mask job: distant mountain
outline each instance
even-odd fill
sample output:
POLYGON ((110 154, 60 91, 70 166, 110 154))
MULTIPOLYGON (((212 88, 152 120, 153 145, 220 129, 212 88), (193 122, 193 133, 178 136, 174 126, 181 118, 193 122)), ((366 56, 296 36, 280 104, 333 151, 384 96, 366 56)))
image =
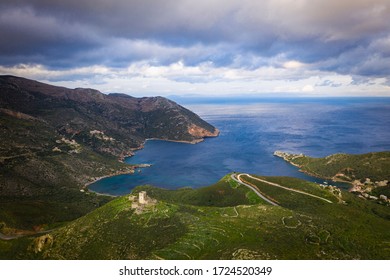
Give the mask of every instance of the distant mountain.
POLYGON ((104 94, 96 90, 79 88, 75 89, 54 86, 23 78, 11 76, 0 76, 0 224, 3 220, 9 226, 27 228, 41 224, 73 219, 106 202, 108 198, 80 191, 86 183, 100 177, 112 174, 132 172, 132 167, 118 161, 143 146, 144 141, 149 138, 196 143, 207 137, 218 136, 218 130, 187 109, 170 100, 162 97, 136 98, 123 94, 104 94))

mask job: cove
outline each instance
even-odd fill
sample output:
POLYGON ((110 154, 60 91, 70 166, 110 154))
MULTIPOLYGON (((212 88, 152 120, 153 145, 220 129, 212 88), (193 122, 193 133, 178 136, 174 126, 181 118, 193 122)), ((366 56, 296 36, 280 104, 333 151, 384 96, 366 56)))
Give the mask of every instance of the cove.
POLYGON ((152 163, 151 167, 141 169, 132 175, 121 175, 103 179, 89 186, 93 191, 115 195, 128 194, 135 186, 148 184, 169 189, 174 189, 187 186, 194 188, 211 185, 230 172, 241 172, 272 176, 292 176, 316 182, 323 182, 323 180, 311 177, 299 172, 297 168, 272 155, 275 150, 297 153, 303 153, 311 156, 320 157, 336 153, 363 153, 377 151, 390 150, 390 103, 388 99, 377 99, 330 99, 270 100, 259 102, 223 104, 217 102, 212 104, 187 104, 186 107, 193 111, 220 130, 220 136, 215 138, 207 138, 202 142, 194 145, 190 144, 153 140, 147 141, 144 148, 136 152, 135 156, 126 159, 127 163, 135 164, 152 163))

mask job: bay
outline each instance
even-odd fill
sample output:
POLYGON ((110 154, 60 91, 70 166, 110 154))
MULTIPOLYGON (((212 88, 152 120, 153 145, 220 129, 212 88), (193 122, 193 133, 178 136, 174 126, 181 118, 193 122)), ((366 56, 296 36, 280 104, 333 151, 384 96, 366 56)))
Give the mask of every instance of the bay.
POLYGON ((316 157, 321 157, 336 153, 350 153, 354 154, 390 150, 390 98, 378 98, 288 99, 268 99, 259 100, 187 100, 180 102, 219 129, 221 133, 217 138, 208 138, 196 145, 156 140, 146 142, 144 149, 137 152, 135 156, 125 159, 128 164, 153 164, 148 168, 144 168, 132 175, 121 175, 103 179, 89 186, 93 191, 115 195, 122 195, 130 192, 135 186, 148 184, 169 189, 174 189, 187 186, 196 188, 213 184, 230 172, 243 172, 264 175, 297 177, 316 182, 324 181, 306 175, 281 159, 273 156, 275 149, 293 153, 302 153, 316 157))

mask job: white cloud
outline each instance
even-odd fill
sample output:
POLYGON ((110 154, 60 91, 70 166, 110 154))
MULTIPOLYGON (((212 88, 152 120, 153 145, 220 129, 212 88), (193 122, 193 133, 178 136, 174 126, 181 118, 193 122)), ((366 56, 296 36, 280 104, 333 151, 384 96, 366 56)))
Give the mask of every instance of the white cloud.
POLYGON ((283 64, 283 67, 288 69, 295 68, 300 68, 305 66, 305 64, 295 60, 291 60, 286 62, 283 64))
POLYGON ((138 96, 163 95, 178 95, 197 94, 207 96, 279 94, 288 94, 310 96, 390 96, 390 87, 386 78, 362 78, 359 83, 354 82, 359 76, 342 75, 332 72, 313 70, 302 67, 278 67, 264 66, 253 69, 226 67, 217 67, 213 63, 208 62, 194 66, 187 66, 184 62, 179 60, 166 66, 159 66, 147 61, 132 63, 126 68, 115 68, 99 65, 62 70, 51 70, 41 65, 20 65, 13 67, 0 66, 0 74, 9 74, 31 78, 57 85, 73 88, 78 87, 86 87, 95 88, 103 92, 120 92, 138 96))
POLYGON ((314 87, 311 85, 306 85, 302 88, 302 92, 306 93, 309 92, 313 92, 314 91, 314 87))

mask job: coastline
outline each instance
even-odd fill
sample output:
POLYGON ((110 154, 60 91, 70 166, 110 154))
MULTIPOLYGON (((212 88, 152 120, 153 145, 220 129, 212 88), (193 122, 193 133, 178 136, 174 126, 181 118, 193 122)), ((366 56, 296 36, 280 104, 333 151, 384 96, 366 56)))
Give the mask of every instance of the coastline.
MULTIPOLYGON (((336 177, 337 178, 331 177, 325 177, 318 175, 314 173, 311 173, 308 171, 300 169, 298 169, 298 171, 310 176, 325 180, 330 180, 334 182, 345 183, 350 184, 351 186, 353 185, 352 182, 339 179, 336 177)), ((295 166, 300 168, 301 167, 290 162, 289 163, 295 166)))
POLYGON ((192 144, 196 144, 204 141, 204 138, 192 140, 193 141, 179 140, 162 139, 160 138, 147 138, 143 144, 142 147, 148 141, 155 141, 155 140, 159 141, 163 141, 179 143, 192 144))
POLYGON ((119 197, 119 195, 114 195, 105 193, 101 193, 88 189, 88 192, 91 193, 96 194, 98 196, 106 196, 114 198, 119 197))
POLYGON ((106 175, 98 177, 93 177, 95 178, 91 181, 86 183, 80 190, 82 192, 89 193, 93 193, 100 196, 119 197, 117 195, 113 195, 104 193, 100 193, 90 189, 89 186, 95 183, 100 180, 107 178, 116 176, 121 175, 130 174, 134 174, 136 168, 138 168, 138 166, 131 166, 131 169, 123 171, 116 172, 106 175))
MULTIPOLYGON (((214 138, 219 136, 220 132, 218 129, 215 129, 215 134, 213 135, 204 136, 200 138, 195 139, 190 141, 184 140, 176 140, 157 138, 146 138, 140 149, 142 149, 147 141, 152 140, 158 140, 163 141, 180 143, 193 144, 201 143, 201 142, 205 141, 206 138, 214 138)), ((138 148, 137 150, 139 150, 138 148)))
MULTIPOLYGON (((131 157, 135 155, 134 151, 140 150, 144 148, 147 141, 155 141, 153 140, 172 142, 179 143, 192 144, 194 145, 203 142, 207 138, 213 138, 219 136, 219 131, 220 130, 216 129, 216 135, 210 136, 205 136, 201 138, 195 139, 191 141, 181 140, 175 140, 156 138, 146 138, 144 142, 138 147, 132 149, 130 152, 122 153, 118 160, 121 162, 124 162, 126 158, 131 157)), ((79 191, 86 191, 100 195, 114 197, 119 197, 116 195, 106 194, 97 192, 90 189, 87 187, 103 179, 120 175, 131 174, 135 174, 135 169, 140 168, 146 168, 151 166, 151 164, 137 164, 132 166, 127 170, 114 172, 114 173, 98 177, 94 177, 92 181, 86 183, 79 191)))
POLYGON ((216 127, 214 133, 200 137, 190 141, 186 140, 177 140, 158 138, 146 138, 138 147, 132 148, 128 151, 126 152, 122 152, 120 156, 119 157, 119 161, 122 162, 128 157, 131 157, 135 155, 135 151, 137 151, 143 149, 147 141, 152 140, 157 140, 171 142, 181 143, 192 144, 196 144, 205 141, 206 138, 211 138, 218 137, 220 133, 220 132, 216 127))
POLYGON ((293 162, 289 159, 289 156, 297 157, 301 157, 305 155, 301 154, 295 155, 284 152, 278 151, 274 151, 274 156, 281 158, 288 163, 298 168, 298 171, 307 175, 313 177, 324 180, 328 180, 332 181, 336 183, 345 183, 351 185, 352 188, 354 184, 350 181, 348 181, 342 180, 337 177, 327 177, 302 169, 302 165, 297 164, 293 162))

